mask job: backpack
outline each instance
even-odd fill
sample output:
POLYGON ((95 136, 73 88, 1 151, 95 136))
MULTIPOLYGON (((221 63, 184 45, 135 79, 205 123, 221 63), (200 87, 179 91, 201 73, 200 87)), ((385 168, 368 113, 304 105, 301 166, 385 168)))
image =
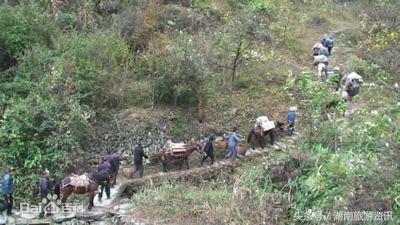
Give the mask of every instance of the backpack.
POLYGON ((329 38, 325 40, 325 45, 328 47, 333 47, 333 40, 330 38, 329 38))

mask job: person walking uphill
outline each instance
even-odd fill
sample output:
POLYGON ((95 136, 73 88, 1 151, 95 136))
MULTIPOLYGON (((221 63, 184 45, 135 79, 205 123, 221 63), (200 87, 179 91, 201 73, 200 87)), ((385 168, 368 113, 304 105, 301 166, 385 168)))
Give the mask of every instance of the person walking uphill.
POLYGON ((238 138, 236 133, 237 129, 238 128, 234 127, 231 134, 224 138, 228 140, 228 149, 229 151, 226 157, 229 157, 232 161, 236 159, 237 158, 237 154, 236 150, 238 143, 240 139, 238 138))
POLYGON ((294 127, 296 115, 295 112, 298 109, 294 106, 293 106, 289 108, 289 112, 287 118, 288 123, 289 125, 288 129, 288 133, 290 136, 293 135, 294 131, 294 127))
POLYGON ((103 157, 109 162, 111 166, 110 169, 111 175, 111 179, 110 183, 112 186, 116 185, 116 182, 118 174, 119 169, 120 161, 121 160, 124 158, 117 154, 110 154, 103 157))
MULTIPOLYGON (((50 195, 51 193, 52 187, 50 182, 49 179, 49 172, 46 168, 43 173, 43 175, 40 179, 39 186, 39 191, 41 199, 46 199, 49 193, 50 195)), ((48 215, 51 213, 46 209, 47 205, 51 202, 47 201, 45 202, 47 203, 43 203, 39 215, 39 216, 41 219, 44 215, 46 210, 46 213, 48 215)))
POLYGON ((13 167, 9 167, 8 169, 7 167, 6 173, 3 177, 2 188, 2 193, 5 198, 6 202, 7 215, 12 215, 13 201, 13 193, 14 191, 13 180, 12 176, 15 174, 15 170, 13 167))
POLYGON ((324 42, 324 46, 328 49, 328 53, 330 57, 331 56, 333 45, 334 47, 334 42, 332 37, 328 37, 330 38, 326 38, 324 42))
POLYGON ((145 154, 141 143, 138 143, 134 150, 134 162, 135 172, 133 173, 139 172, 140 178, 144 177, 143 176, 144 171, 143 162, 143 158, 149 159, 147 158, 149 157, 145 154))
MULTIPOLYGON (((100 185, 100 191, 98 195, 99 202, 100 201, 101 201, 103 194, 104 190, 105 190, 107 198, 108 199, 110 199, 110 182, 102 182, 100 185)), ((111 172, 110 167, 111 169, 111 164, 108 162, 106 158, 103 158, 101 162, 98 166, 98 172, 110 173, 111 172)))
POLYGON ((202 158, 201 163, 202 164, 203 164, 205 160, 209 157, 211 160, 211 166, 214 162, 214 154, 213 143, 212 143, 214 139, 213 137, 209 137, 209 138, 206 143, 204 147, 204 151, 206 155, 202 158))

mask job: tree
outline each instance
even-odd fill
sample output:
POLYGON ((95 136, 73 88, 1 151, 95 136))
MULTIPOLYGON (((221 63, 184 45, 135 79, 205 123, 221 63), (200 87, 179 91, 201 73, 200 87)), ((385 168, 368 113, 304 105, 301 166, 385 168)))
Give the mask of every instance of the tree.
POLYGON ((198 119, 201 123, 204 119, 205 85, 210 72, 205 62, 205 56, 200 52, 201 43, 194 37, 182 32, 179 36, 177 41, 167 46, 166 59, 168 68, 166 73, 161 75, 160 84, 164 89, 162 90, 169 90, 173 97, 173 105, 177 105, 180 100, 183 103, 191 103, 193 98, 197 105, 198 119))
POLYGON ((213 44, 208 50, 207 54, 210 55, 207 59, 209 64, 216 67, 219 70, 229 74, 231 85, 233 85, 236 79, 239 68, 245 61, 251 61, 257 58, 251 54, 252 47, 257 43, 261 43, 265 44, 271 42, 269 31, 270 26, 273 16, 268 13, 263 14, 255 12, 249 13, 242 13, 230 18, 222 29, 214 34, 211 41, 213 44))

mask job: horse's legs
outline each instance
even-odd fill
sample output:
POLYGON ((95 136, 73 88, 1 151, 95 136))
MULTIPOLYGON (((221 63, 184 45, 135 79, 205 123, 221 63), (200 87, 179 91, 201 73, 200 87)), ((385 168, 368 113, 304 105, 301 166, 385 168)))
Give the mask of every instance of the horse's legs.
POLYGON ((162 159, 162 162, 163 172, 167 172, 166 165, 167 167, 167 162, 165 158, 163 161, 162 159))
POLYGON ((259 141, 258 140, 259 144, 263 151, 264 147, 263 141, 264 143, 264 137, 262 137, 259 141))
POLYGON ((180 166, 179 170, 181 170, 183 166, 184 160, 183 158, 180 162, 180 166))
POLYGON ((88 210, 90 211, 94 205, 94 202, 93 202, 96 192, 97 191, 92 191, 89 195, 89 203, 88 210))
POLYGON ((275 132, 271 129, 269 132, 271 133, 269 133, 271 144, 272 145, 276 144, 275 143, 274 133, 272 132, 275 132))
POLYGON ((105 184, 106 186, 105 182, 101 184, 100 187, 100 192, 98 193, 98 197, 99 201, 101 201, 103 194, 105 188, 106 188, 105 184))
POLYGON ((67 193, 62 192, 61 195, 62 196, 61 201, 62 203, 66 203, 66 201, 71 193, 72 192, 65 192, 67 193))
MULTIPOLYGON (((61 202, 62 204, 66 203, 66 201, 71 193, 70 191, 63 191, 59 192, 61 193, 61 202)), ((62 207, 65 213, 66 209, 63 207, 62 207)))

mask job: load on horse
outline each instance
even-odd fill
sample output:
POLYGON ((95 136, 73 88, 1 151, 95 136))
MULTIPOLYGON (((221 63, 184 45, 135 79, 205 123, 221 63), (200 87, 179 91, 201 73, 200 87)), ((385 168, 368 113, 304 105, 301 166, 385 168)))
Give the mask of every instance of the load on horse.
POLYGON ((253 140, 257 141, 261 148, 264 149, 264 137, 269 134, 271 146, 275 146, 274 133, 277 128, 284 130, 283 129, 284 124, 280 122, 271 121, 267 116, 261 116, 257 118, 253 129, 250 130, 247 140, 247 142, 251 144, 253 149, 255 149, 254 142, 253 140))

